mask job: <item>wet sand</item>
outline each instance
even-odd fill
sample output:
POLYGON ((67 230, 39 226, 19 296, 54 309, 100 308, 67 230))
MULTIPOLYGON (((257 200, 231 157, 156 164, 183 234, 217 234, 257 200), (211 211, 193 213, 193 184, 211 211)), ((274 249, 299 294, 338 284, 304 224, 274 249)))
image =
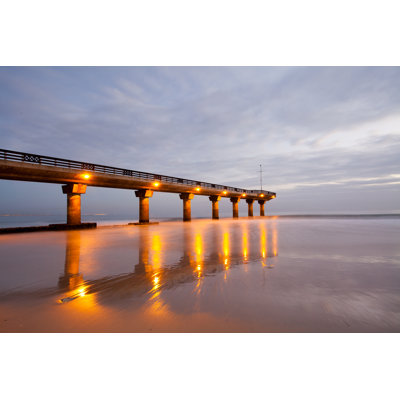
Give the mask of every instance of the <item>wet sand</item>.
POLYGON ((91 231, 42 232, 1 235, 0 242, 0 332, 400 332, 400 219, 270 218, 242 219, 195 220, 190 223, 168 222, 147 226, 102 227, 91 231))

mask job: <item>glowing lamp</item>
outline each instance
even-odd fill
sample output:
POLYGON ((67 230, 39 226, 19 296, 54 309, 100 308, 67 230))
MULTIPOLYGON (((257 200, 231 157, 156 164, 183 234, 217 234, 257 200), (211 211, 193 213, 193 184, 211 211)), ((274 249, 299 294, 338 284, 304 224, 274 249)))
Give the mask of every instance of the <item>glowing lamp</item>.
POLYGON ((264 197, 264 194, 261 194, 260 197, 264 197))
POLYGON ((161 184, 159 182, 155 182, 154 181, 153 186, 157 187, 161 184))
POLYGON ((200 187, 196 187, 196 191, 200 192, 199 191, 201 190, 200 187))
POLYGON ((84 174, 83 173, 82 178, 87 180, 91 177, 90 174, 84 174))
POLYGON ((223 194, 226 195, 227 193, 227 191, 223 191, 223 194))
POLYGON ((246 197, 246 193, 243 193, 242 196, 245 197, 246 197))

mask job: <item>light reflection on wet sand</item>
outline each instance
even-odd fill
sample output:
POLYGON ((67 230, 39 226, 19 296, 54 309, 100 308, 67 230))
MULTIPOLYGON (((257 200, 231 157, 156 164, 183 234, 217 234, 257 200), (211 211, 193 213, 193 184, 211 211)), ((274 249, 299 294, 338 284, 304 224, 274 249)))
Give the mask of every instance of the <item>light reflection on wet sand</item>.
POLYGON ((332 220, 243 218, 239 220, 196 220, 189 223, 171 222, 158 225, 103 228, 91 231, 47 232, 0 236, 1 267, 0 272, 0 331, 51 332, 147 332, 152 331, 175 332, 351 332, 400 331, 400 254, 399 243, 400 233, 398 220, 332 220))

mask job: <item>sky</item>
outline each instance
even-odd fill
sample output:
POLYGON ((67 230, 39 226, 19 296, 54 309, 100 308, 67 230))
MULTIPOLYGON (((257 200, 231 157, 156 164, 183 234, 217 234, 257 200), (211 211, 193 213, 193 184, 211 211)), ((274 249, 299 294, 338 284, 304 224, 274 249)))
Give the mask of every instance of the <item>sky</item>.
MULTIPOLYGON (((380 213, 400 213, 400 67, 53 67, 0 67, 0 148, 108 165, 252 189, 260 189, 259 164, 263 169, 263 188, 277 193, 277 198, 267 203, 267 214, 380 213)), ((0 213, 55 214, 65 213, 66 200, 59 185, 0 180, 0 213)), ((82 198, 83 213, 129 214, 136 218, 139 210, 133 191, 117 189, 89 188, 82 198)), ((182 205, 177 194, 156 193, 150 201, 150 215, 156 217, 177 217, 182 215, 182 205)), ((211 205, 207 197, 196 196, 192 203, 192 216, 198 217, 211 215, 211 205)), ((231 215, 231 204, 226 198, 220 201, 221 216, 231 215)), ((246 204, 243 200, 240 204, 240 215, 246 215, 246 204)))

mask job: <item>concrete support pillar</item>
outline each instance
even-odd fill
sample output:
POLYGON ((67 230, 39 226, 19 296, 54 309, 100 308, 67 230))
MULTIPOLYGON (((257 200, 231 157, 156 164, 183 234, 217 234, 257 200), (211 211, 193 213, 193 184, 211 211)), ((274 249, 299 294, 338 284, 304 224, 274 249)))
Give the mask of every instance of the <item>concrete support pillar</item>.
POLYGON ((194 197, 194 194, 186 193, 182 193, 179 198, 183 200, 183 221, 191 221, 191 201, 194 197))
POLYGON ((153 196, 153 191, 151 190, 142 189, 135 191, 135 195, 139 198, 139 223, 149 223, 149 198, 153 196))
POLYGON ((265 201, 267 200, 258 200, 258 202, 260 206, 260 216, 265 216, 264 207, 265 201))
POLYGON ((248 204, 248 215, 249 217, 253 217, 253 205, 254 199, 246 199, 246 203, 248 204))
POLYGON ((70 183, 62 186, 63 193, 67 195, 67 225, 77 225, 81 224, 81 194, 85 194, 87 185, 81 184, 74 184, 70 183))
POLYGON ((212 203, 212 219, 219 219, 219 203, 218 203, 221 198, 222 197, 215 195, 211 195, 213 196, 209 196, 209 199, 212 203))
POLYGON ((239 216, 238 206, 240 199, 239 197, 234 197, 230 198, 231 203, 232 201, 233 218, 238 218, 239 216))

